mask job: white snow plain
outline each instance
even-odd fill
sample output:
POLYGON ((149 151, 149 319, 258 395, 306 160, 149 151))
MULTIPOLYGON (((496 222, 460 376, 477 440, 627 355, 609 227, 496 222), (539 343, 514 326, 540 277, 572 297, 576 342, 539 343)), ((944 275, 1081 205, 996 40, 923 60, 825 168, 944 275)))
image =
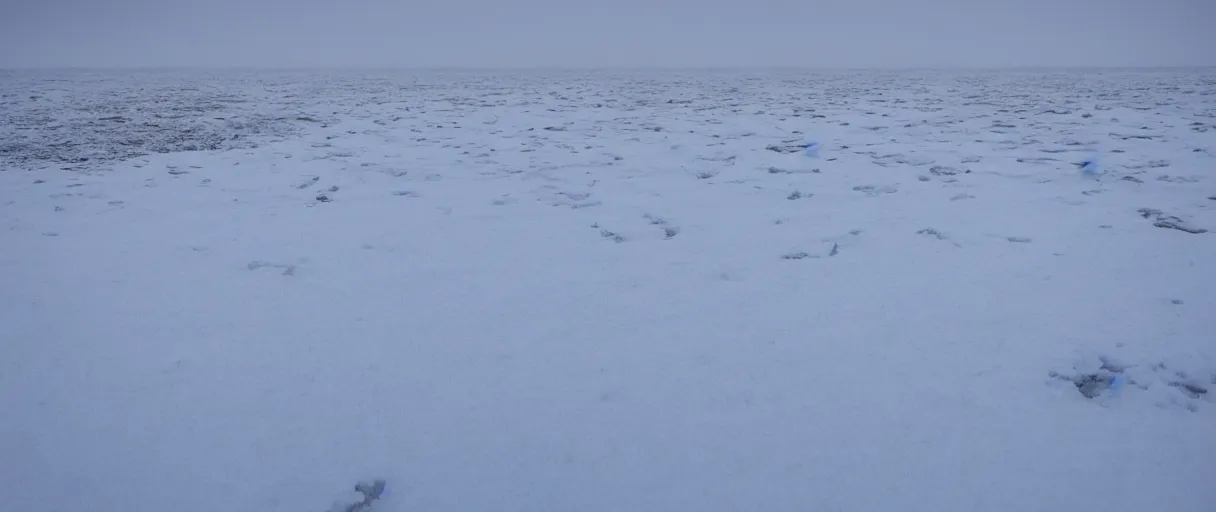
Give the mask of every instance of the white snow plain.
POLYGON ((510 73, 4 72, 0 81, 0 510, 161 512, 324 511, 362 479, 384 478, 388 488, 374 511, 903 511, 1156 510, 1210 512, 1216 505, 1216 233, 1216 136, 1216 69, 969 72, 516 72, 510 73), (1096 155, 1100 172, 1086 176, 1076 164, 1096 155), (822 145, 817 158, 801 150, 808 139, 822 145))

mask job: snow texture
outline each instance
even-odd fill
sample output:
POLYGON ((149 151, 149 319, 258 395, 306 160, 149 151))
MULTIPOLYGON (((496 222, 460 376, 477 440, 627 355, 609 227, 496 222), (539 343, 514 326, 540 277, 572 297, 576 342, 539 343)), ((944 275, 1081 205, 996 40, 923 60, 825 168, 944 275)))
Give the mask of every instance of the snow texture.
POLYGON ((5 72, 0 77, 0 510, 232 512, 356 509, 371 512, 520 510, 635 511, 843 511, 1214 510, 1216 483, 1216 180, 1216 72, 1201 69, 1148 71, 872 72, 521 72, 515 73, 5 72), (1077 164, 1097 154, 1102 172, 1087 175, 1077 164), (805 154, 808 132, 823 148, 817 159, 805 154))

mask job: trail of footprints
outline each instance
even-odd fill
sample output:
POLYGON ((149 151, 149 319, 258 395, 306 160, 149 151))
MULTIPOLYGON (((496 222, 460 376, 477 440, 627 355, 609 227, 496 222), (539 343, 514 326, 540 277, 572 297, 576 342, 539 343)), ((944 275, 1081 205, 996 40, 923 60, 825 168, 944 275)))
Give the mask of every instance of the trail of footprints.
MULTIPOLYGON (((1176 406, 1196 412, 1204 402, 1213 402, 1216 383, 1216 369, 1198 372, 1180 370, 1165 361, 1145 361, 1129 364, 1104 355, 1080 361, 1068 368, 1048 373, 1048 384, 1075 391, 1086 399, 1096 400, 1122 393, 1153 393, 1162 406, 1176 406)), ((1029 127, 1045 134, 1054 131, 1054 125, 1024 121, 1025 116, 1013 121, 1010 115, 995 121, 983 119, 987 115, 962 119, 945 119, 921 123, 951 137, 962 132, 988 131, 998 136, 986 135, 979 142, 997 151, 1029 146, 1056 157, 1022 157, 1016 161, 1029 165, 1056 166, 1068 160, 1066 153, 1079 147, 1095 145, 1097 141, 1082 142, 1067 140, 1046 143, 1017 135, 1010 131, 1029 127)), ((886 168, 903 167, 917 171, 916 181, 948 183, 968 179, 973 171, 967 165, 983 161, 979 156, 963 156, 959 166, 937 165, 934 159, 922 155, 852 150, 858 154, 867 155, 873 164, 886 168)), ((1168 160, 1151 160, 1146 162, 1119 166, 1125 174, 1110 173, 1108 180, 1125 187, 1150 186, 1155 183, 1188 184, 1197 181, 1195 177, 1152 173, 1171 166, 1168 160)), ((823 259, 847 254, 862 234, 859 229, 845 235, 823 239, 779 256, 785 260, 823 259)), ((603 204, 590 190, 576 191, 559 190, 556 186, 547 186, 535 193, 536 199, 552 206, 591 212, 603 204)), ((1180 213, 1144 208, 1138 212, 1145 224, 1175 231, 1181 237, 1206 234, 1207 230, 1194 224, 1180 213)), ((320 176, 312 176, 290 186, 311 196, 310 206, 332 202, 339 197, 339 186, 322 187, 320 176)), ((662 217, 647 213, 640 216, 638 233, 653 233, 655 239, 670 240, 680 235, 681 229, 662 217)), ((718 154, 698 159, 709 162, 716 168, 692 173, 691 177, 704 185, 718 177, 736 164, 736 154, 718 154)), ((448 144, 441 142, 452 138, 418 137, 415 141, 444 146, 471 158, 490 159, 498 150, 469 144, 448 144)), ((259 260, 248 263, 247 269, 252 272, 274 272, 288 277, 296 275, 298 268, 295 264, 259 260)), ((784 155, 803 153, 808 145, 800 136, 758 150, 784 155)), ((596 223, 590 224, 601 239, 615 243, 628 242, 627 229, 596 223)), ((899 187, 887 184, 864 184, 853 187, 853 193, 878 198, 899 192, 899 187)), ((759 175, 785 178, 822 174, 820 169, 789 169, 773 166, 759 171, 759 175)), ((915 232, 928 243, 944 242, 962 247, 953 237, 931 226, 915 232)), ((574 147, 554 139, 536 138, 520 151, 530 153, 545 148, 545 141, 556 147, 578 152, 574 147)), ((1087 120, 1094 114, 1055 107, 1028 114, 1035 116, 1076 116, 1087 120)), ((814 194, 784 188, 780 201, 814 201, 814 194)), ((1160 135, 1109 133, 1111 140, 1160 140, 1160 135)), ((73 183, 50 197, 67 199, 85 194, 75 193, 85 184, 73 183)), ((541 126, 541 132, 567 136, 576 132, 567 123, 559 126, 541 126)), ((509 207, 519 202, 519 196, 505 194, 492 200, 493 207, 509 207)), ((892 130, 899 124, 880 125, 870 124, 859 128, 892 136, 892 130)), ((354 157, 355 153, 333 150, 318 159, 330 160, 354 157)), ((400 189, 389 192, 395 198, 420 198, 419 192, 400 189)), ((191 170, 171 166, 167 172, 174 178, 189 178, 191 170)), ((498 172, 513 176, 526 176, 525 171, 515 167, 504 167, 498 172)), ((1010 244, 1031 244, 1030 237, 1003 236, 1010 244)), ((385 167, 379 171, 395 177, 406 177, 407 171, 385 167)), ((432 130, 451 131, 459 126, 444 126, 449 122, 429 124, 432 130)), ((1195 121, 1189 129, 1195 132, 1207 132, 1210 126, 1195 121)), ((975 200, 975 196, 963 193, 950 197, 950 201, 975 200)), ((301 122, 321 123, 317 118, 301 115, 294 119, 301 122)), ((808 119, 827 118, 811 110, 803 112, 808 119)), ((442 175, 430 174, 421 179, 431 182, 441 181, 442 175)), ((620 155, 606 154, 610 164, 624 160, 620 155)), ((1088 197, 1098 196, 1100 189, 1079 192, 1088 197)), ((940 107, 927 106, 917 109, 925 112, 936 112, 940 107)), ((121 201, 111 201, 106 204, 115 209, 123 206, 121 201)), ((772 223, 778 226, 789 224, 788 219, 778 219, 772 223)), ((331 143, 317 143, 316 149, 330 149, 331 143)), ((648 132, 663 133, 660 127, 647 127, 648 132)), ((1094 106, 1095 111, 1109 110, 1107 105, 1094 106)), ((493 121, 483 121, 487 125, 496 125, 499 121, 496 115, 493 121)), ((149 179, 146 187, 159 186, 156 181, 149 179)), ((55 212, 68 211, 62 206, 55 205, 55 212)), ((902 125, 905 129, 919 128, 910 123, 902 125)), ((390 122, 379 119, 375 123, 383 126, 390 122)), ((470 103, 469 107, 495 106, 470 103)), ((47 231, 44 235, 53 238, 57 233, 47 231)), ((507 100, 501 99, 496 106, 504 106, 507 100)), ((839 151, 851 150, 848 146, 840 146, 839 151)), ((865 146, 880 146, 881 140, 865 146)), ((1123 149, 1113 149, 1111 153, 1123 153, 1123 149)), ((842 128, 850 125, 846 122, 838 122, 842 128)), ((402 117, 393 117, 391 122, 398 122, 402 117)), ((829 157, 822 160, 830 162, 837 159, 829 157)), ((374 164, 364 163, 359 167, 368 167, 374 164)), ((210 184, 208 177, 200 185, 210 184)), ((1207 152, 1196 147, 1193 152, 1207 152)), ((1018 106, 1013 102, 1005 109, 1018 106)), ((1207 200, 1216 201, 1215 194, 1207 200)), ((1110 230, 1110 225, 1098 226, 1110 230)), ((427 114, 423 109, 417 115, 427 114)))
MULTIPOLYGON (((662 240, 671 240, 681 233, 680 228, 669 223, 666 219, 648 213, 642 215, 642 219, 646 222, 649 227, 657 228, 657 231, 662 234, 662 240)), ((630 240, 626 236, 602 226, 598 221, 591 225, 592 229, 597 229, 602 238, 618 243, 624 242, 630 240)))
MULTIPOLYGON (((1073 389, 1086 399, 1101 400, 1124 393, 1153 393, 1157 404, 1162 407, 1177 407, 1193 412, 1198 411, 1203 402, 1212 402, 1216 385, 1216 370, 1198 374, 1173 369, 1164 362, 1124 364, 1103 355, 1094 361, 1081 362, 1064 371, 1048 372, 1048 384, 1073 389)), ((568 190, 550 184, 533 191, 539 201, 552 206, 578 210, 595 208, 603 204, 590 189, 596 184, 593 180, 584 190, 568 190)), ((784 260, 794 261, 837 257, 861 235, 861 230, 853 230, 843 236, 820 239, 816 248, 790 251, 779 256, 784 260)), ((1144 207, 1137 212, 1156 227, 1172 229, 1192 234, 1207 232, 1178 217, 1144 207)), ((645 212, 638 221, 646 223, 638 232, 650 230, 663 240, 670 240, 681 234, 681 229, 660 216, 645 212)), ((936 178, 944 182, 953 182, 970 173, 971 169, 933 165, 927 175, 916 176, 919 181, 928 182, 936 178)), ((633 239, 621 230, 595 222, 590 225, 601 239, 615 243, 624 243, 633 239)), ((873 198, 896 193, 900 188, 892 185, 867 184, 855 186, 852 190, 873 198)), ((285 276, 294 276, 298 270, 296 265, 254 260, 248 266, 249 270, 275 269, 285 276)), ((900 155, 875 155, 875 160, 883 164, 928 165, 933 161, 900 155)), ((938 229, 927 227, 916 232, 920 236, 962 247, 959 243, 938 229)), ((765 174, 776 176, 820 174, 820 170, 792 170, 770 167, 765 174)), ((329 202, 340 188, 333 186, 318 192, 315 198, 318 203, 329 202)), ((788 201, 811 200, 815 195, 796 189, 783 196, 788 201)), ((509 206, 518 202, 518 198, 508 193, 492 201, 493 206, 509 206)), ((305 191, 318 185, 321 177, 314 176, 294 187, 305 191)), ((1015 244, 1030 244, 1030 237, 993 235, 1015 244)), ((720 174, 716 171, 703 171, 692 174, 696 180, 708 180, 720 174)), ((391 191, 393 196, 416 198, 418 193, 406 190, 391 191)), ((971 194, 961 193, 950 197, 950 202, 975 199, 971 194)), ((1162 162, 1151 162, 1142 168, 1163 168, 1162 162)), ((1132 176, 1122 176, 1121 181, 1143 182, 1132 176)), ((977 157, 968 157, 963 164, 981 161, 977 157)), ((774 220, 773 225, 785 225, 789 219, 774 220)), ((1095 195, 1098 191, 1082 191, 1086 195, 1095 195)), ((1158 181, 1168 181, 1174 178, 1162 176, 1158 181)), ((791 151, 792 147, 769 150, 791 151)))

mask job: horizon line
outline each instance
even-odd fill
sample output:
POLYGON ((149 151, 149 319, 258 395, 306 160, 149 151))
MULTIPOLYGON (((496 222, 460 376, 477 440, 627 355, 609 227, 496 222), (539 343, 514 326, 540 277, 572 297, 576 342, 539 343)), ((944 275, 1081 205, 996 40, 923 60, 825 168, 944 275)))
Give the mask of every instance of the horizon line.
POLYGON ((817 71, 821 72, 844 71, 886 71, 890 72, 923 71, 1002 71, 1153 70, 1216 69, 1214 64, 1200 65, 1026 65, 1004 66, 807 66, 776 65, 770 66, 660 66, 650 65, 628 66, 451 66, 324 66, 184 65, 83 66, 0 66, 0 72, 21 71, 254 71, 277 71, 281 72, 298 71, 357 71, 412 72, 438 71, 481 72, 571 71, 580 72, 617 71, 817 71))

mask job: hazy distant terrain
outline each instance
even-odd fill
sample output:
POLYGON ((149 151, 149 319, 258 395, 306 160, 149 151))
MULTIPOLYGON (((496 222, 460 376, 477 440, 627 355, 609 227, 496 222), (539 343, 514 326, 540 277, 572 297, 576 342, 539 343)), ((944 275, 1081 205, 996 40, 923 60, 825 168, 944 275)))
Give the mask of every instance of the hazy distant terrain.
POLYGON ((0 404, 0 510, 323 511, 361 478, 385 478, 388 490, 371 510, 981 510, 1100 509, 1208 511, 1216 500, 1216 352, 1216 146, 1216 69, 966 72, 674 72, 0 72, 0 404))

